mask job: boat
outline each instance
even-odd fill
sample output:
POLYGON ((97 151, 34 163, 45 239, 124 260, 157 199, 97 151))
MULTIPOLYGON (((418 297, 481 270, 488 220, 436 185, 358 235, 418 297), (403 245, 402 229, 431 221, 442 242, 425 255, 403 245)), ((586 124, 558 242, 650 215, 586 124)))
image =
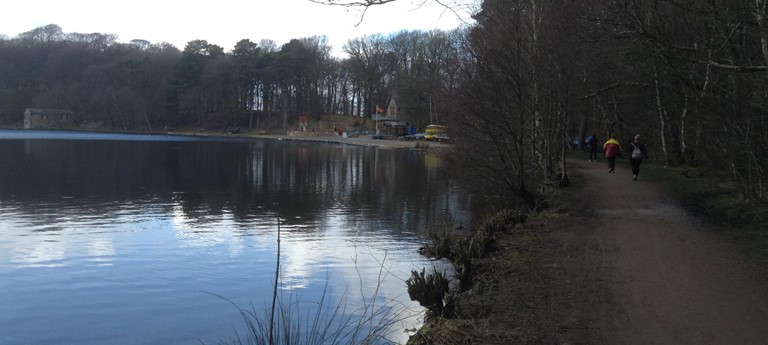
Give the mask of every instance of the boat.
POLYGON ((445 141, 449 140, 447 132, 447 127, 441 125, 437 125, 431 124, 426 127, 424 134, 424 140, 433 141, 445 141))

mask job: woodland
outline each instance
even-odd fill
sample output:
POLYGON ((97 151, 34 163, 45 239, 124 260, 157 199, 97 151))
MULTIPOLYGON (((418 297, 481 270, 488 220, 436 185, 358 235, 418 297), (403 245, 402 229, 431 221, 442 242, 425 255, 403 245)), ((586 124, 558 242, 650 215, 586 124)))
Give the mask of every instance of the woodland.
MULTIPOLYGON (((0 42, 0 78, 3 106, 0 110, 0 117, 5 124, 21 121, 25 108, 52 108, 73 110, 84 120, 103 122, 107 128, 127 130, 150 130, 172 126, 213 123, 220 125, 258 128, 260 122, 275 114, 295 119, 301 114, 315 119, 328 114, 368 116, 397 93, 402 114, 429 114, 430 98, 438 98, 450 56, 457 53, 457 32, 441 32, 403 31, 386 36, 374 35, 351 40, 343 46, 348 58, 333 57, 325 35, 294 39, 280 47, 267 38, 257 43, 246 39, 239 41, 231 51, 203 40, 189 41, 182 51, 167 43, 152 44, 143 40, 134 40, 127 44, 117 42, 114 34, 64 33, 57 24, 49 24, 0 42)), ((420 123, 417 115, 407 119, 420 123)), ((420 125, 430 124, 428 116, 420 125)))
MULTIPOLYGON (((154 44, 140 40, 118 44, 115 35, 64 33, 55 23, 12 37, 0 37, 0 126, 18 126, 26 108, 72 109, 83 119, 101 122, 109 130, 155 130, 168 126, 232 126, 269 130, 284 128, 279 122, 306 114, 312 120, 331 114, 366 117, 395 96, 402 119, 422 128, 439 117, 455 139, 452 160, 464 173, 494 187, 492 193, 516 196, 532 208, 551 185, 568 185, 566 158, 569 140, 595 134, 602 139, 610 135, 627 144, 636 133, 642 135, 653 160, 665 166, 695 167, 720 177, 746 201, 765 203, 768 138, 768 29, 765 0, 622 0, 594 1, 544 0, 485 0, 480 3, 471 25, 452 31, 407 31, 354 38, 344 45, 345 58, 334 57, 324 36, 295 39, 279 47, 267 38, 259 42, 243 39, 230 52, 202 40, 189 41, 182 51, 167 43, 154 44)), ((344 6, 373 6, 401 0, 312 1, 344 6)))

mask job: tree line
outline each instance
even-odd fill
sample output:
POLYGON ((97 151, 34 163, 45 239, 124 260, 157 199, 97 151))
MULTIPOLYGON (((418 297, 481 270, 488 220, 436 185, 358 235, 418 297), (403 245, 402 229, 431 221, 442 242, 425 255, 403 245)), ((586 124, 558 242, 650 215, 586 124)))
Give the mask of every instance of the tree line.
MULTIPOLYGON (((611 0, 603 1, 531 0, 482 0, 469 28, 454 31, 402 32, 386 36, 376 35, 350 40, 344 47, 347 59, 332 58, 323 37, 296 39, 278 48, 273 43, 242 41, 229 53, 204 41, 191 41, 182 52, 165 45, 115 44, 108 35, 64 35, 58 30, 37 29, 10 40, 0 41, 0 113, 5 121, 18 119, 19 111, 31 104, 41 107, 80 107, 117 127, 136 128, 219 119, 247 119, 249 127, 274 114, 319 116, 332 113, 366 116, 393 94, 405 119, 418 126, 430 123, 439 114, 457 138, 451 161, 473 180, 493 187, 487 195, 514 196, 533 207, 552 186, 569 184, 565 157, 569 139, 595 134, 604 139, 610 134, 626 144, 636 134, 643 135, 653 159, 667 166, 694 166, 720 176, 747 201, 766 202, 768 160, 763 155, 768 146, 768 81, 768 27, 765 0, 611 0)), ((400 0, 315 1, 346 6, 374 6, 400 0)))
POLYGON ((387 35, 379 34, 350 39, 343 48, 347 58, 333 57, 326 36, 293 39, 281 46, 266 38, 257 43, 243 38, 230 52, 204 40, 189 41, 182 51, 167 43, 153 44, 142 39, 120 44, 116 35, 96 33, 91 34, 65 33, 58 25, 50 24, 9 38, 0 36, 0 121, 7 125, 19 124, 26 108, 61 108, 75 111, 79 118, 101 123, 108 129, 135 130, 154 130, 172 126, 238 126, 271 130, 268 124, 277 123, 278 130, 283 117, 295 119, 302 114, 314 119, 331 113, 353 116, 370 116, 378 106, 384 107, 390 97, 396 97, 402 119, 418 126, 430 124, 430 114, 438 112, 448 86, 445 82, 459 49, 460 31, 403 31, 387 35))
MULTIPOLYGON (((692 166, 721 178, 746 201, 766 202, 768 162, 763 154, 768 148, 768 34, 767 1, 707 0, 618 0, 596 1, 538 0, 482 0, 474 14, 475 24, 468 30, 458 65, 451 75, 450 102, 451 126, 462 134, 452 158, 475 181, 492 186, 488 193, 497 196, 500 186, 533 207, 552 185, 568 185, 566 150, 572 137, 582 139, 594 133, 602 139, 612 136, 627 144, 635 134, 641 134, 651 150, 652 158, 666 166, 692 166)), ((311 0, 339 6, 377 6, 400 0, 311 0)), ((455 9, 473 5, 473 0, 427 1, 455 9)))
POLYGON ((453 125, 461 125, 465 145, 456 158, 469 174, 503 185, 530 205, 535 204, 538 196, 554 185, 568 183, 565 151, 570 137, 584 138, 594 133, 604 141, 610 134, 626 145, 635 134, 641 134, 651 150, 652 158, 666 166, 695 166, 718 176, 740 193, 743 200, 765 202, 768 140, 768 67, 768 25, 766 17, 766 1, 700 0, 620 0, 598 1, 532 0, 484 0, 474 17, 476 22, 467 35, 466 53, 452 100, 456 102, 453 125))

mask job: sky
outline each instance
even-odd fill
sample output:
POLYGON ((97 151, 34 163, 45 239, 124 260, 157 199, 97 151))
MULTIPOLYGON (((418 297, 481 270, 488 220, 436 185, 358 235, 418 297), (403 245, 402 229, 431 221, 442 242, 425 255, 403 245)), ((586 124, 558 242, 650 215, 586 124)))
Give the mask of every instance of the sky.
POLYGON ((308 0, 221 0, 211 1, 189 0, 143 0, 121 1, 89 0, 9 0, 0 4, 0 34, 12 39, 21 33, 50 24, 58 24, 64 32, 116 34, 119 42, 127 43, 134 39, 142 39, 154 43, 168 42, 183 50, 187 42, 199 39, 221 46, 226 51, 231 51, 239 40, 248 39, 257 43, 263 39, 272 39, 279 46, 294 38, 326 35, 333 46, 334 55, 343 56, 342 46, 350 39, 378 33, 387 34, 404 30, 430 30, 435 29, 450 30, 468 22, 468 11, 459 10, 461 17, 430 0, 427 5, 419 6, 425 0, 400 0, 384 5, 370 7, 361 22, 361 10, 313 3, 308 0))

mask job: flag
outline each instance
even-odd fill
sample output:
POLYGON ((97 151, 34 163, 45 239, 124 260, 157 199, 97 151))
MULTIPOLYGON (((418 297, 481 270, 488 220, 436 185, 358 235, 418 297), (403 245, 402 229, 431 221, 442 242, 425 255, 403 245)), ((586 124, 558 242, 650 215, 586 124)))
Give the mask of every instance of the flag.
POLYGON ((377 115, 379 113, 384 113, 385 111, 386 110, 378 105, 376 105, 376 111, 377 115))

